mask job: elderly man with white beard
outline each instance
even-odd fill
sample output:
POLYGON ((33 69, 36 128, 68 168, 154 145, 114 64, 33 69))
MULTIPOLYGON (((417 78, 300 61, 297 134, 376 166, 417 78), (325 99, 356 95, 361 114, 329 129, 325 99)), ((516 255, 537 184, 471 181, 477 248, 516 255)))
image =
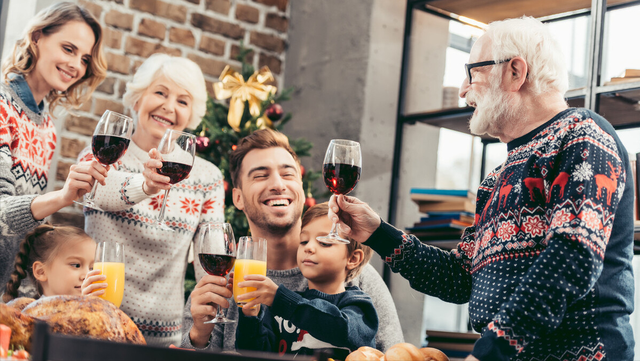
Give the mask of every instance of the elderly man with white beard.
POLYGON ((373 248, 397 272, 410 281, 412 288, 454 303, 469 303, 471 325, 482 334, 467 360, 495 361, 508 360, 587 360, 630 361, 634 359, 634 339, 628 316, 633 312, 634 285, 632 267, 634 190, 628 154, 612 127, 604 118, 587 109, 568 107, 563 96, 568 86, 568 76, 559 46, 545 26, 531 17, 492 23, 473 47, 466 69, 467 77, 459 93, 475 110, 470 122, 470 130, 476 134, 490 134, 508 145, 508 154, 504 163, 489 173, 478 189, 475 223, 466 229, 457 248, 449 252, 426 245, 385 222, 365 203, 353 197, 341 196, 331 198, 329 216, 339 224, 346 235, 373 248))

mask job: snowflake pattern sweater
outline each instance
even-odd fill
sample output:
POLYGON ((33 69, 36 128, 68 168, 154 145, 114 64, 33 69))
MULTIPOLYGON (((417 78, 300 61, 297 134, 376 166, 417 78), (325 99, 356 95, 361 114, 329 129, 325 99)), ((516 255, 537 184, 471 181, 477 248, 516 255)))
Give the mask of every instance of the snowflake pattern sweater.
MULTIPOLYGON (((182 332, 182 310, 184 303, 184 278, 186 270, 188 251, 198 226, 204 222, 223 221, 224 194, 222 174, 216 166, 209 162, 197 157, 188 178, 172 186, 165 211, 165 220, 174 231, 165 231, 155 226, 154 221, 158 216, 164 195, 164 191, 148 197, 142 190, 144 163, 149 159, 148 154, 131 141, 126 154, 109 170, 105 186, 98 186, 95 201, 105 212, 85 208, 85 231, 97 241, 117 241, 125 244, 125 288, 121 309, 137 324, 148 344, 165 346, 180 344, 182 332)), ((92 158, 91 149, 87 148, 78 157, 84 161, 92 158)), ((195 268, 201 267, 196 256, 195 268)))
POLYGON ((521 360, 586 360, 633 361, 634 340, 628 317, 633 310, 634 288, 632 266, 634 190, 627 153, 610 124, 603 118, 588 110, 571 108, 564 111, 542 126, 508 144, 509 153, 504 164, 489 174, 480 186, 478 192, 475 224, 467 229, 456 249, 448 252, 429 246, 383 222, 366 243, 379 253, 390 266, 409 280, 413 288, 453 303, 469 303, 471 324, 482 335, 474 346, 473 355, 482 361, 521 360))
POLYGON ((56 145, 55 128, 49 112, 39 112, 29 88, 20 76, 12 86, 0 83, 0 290, 3 291, 13 269, 20 242, 27 233, 43 222, 34 219, 31 210, 31 202, 38 195, 45 193, 48 183, 49 170, 56 145), (26 103, 33 103, 33 110, 26 103))

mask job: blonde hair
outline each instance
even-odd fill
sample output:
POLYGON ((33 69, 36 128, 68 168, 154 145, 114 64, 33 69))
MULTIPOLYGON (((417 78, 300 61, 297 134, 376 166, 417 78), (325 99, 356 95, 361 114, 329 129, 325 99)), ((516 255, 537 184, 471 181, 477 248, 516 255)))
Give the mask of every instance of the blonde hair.
POLYGON ((126 86, 126 91, 123 97, 123 104, 132 109, 141 98, 146 89, 159 77, 164 76, 172 81, 192 96, 191 117, 186 128, 193 129, 197 128, 206 111, 207 94, 205 80, 200 67, 190 59, 158 53, 152 55, 142 63, 136 72, 133 78, 126 86))
POLYGON ((58 92, 53 88, 45 98, 49 103, 49 107, 51 114, 57 105, 61 105, 67 108, 78 108, 81 104, 90 99, 93 92, 106 77, 107 65, 102 49, 102 29, 97 20, 85 9, 71 2, 62 2, 50 6, 40 11, 28 24, 25 33, 21 39, 16 42, 12 52, 2 64, 2 78, 5 83, 9 82, 8 75, 12 73, 26 75, 30 74, 35 68, 38 58, 38 50, 33 36, 38 34, 49 35, 57 32, 63 26, 72 21, 78 21, 86 23, 93 30, 95 41, 91 55, 91 60, 83 77, 63 92, 58 92))
MULTIPOLYGON (((350 240, 350 244, 346 244, 347 248, 347 257, 351 257, 354 251, 358 249, 362 250, 364 254, 363 258, 360 264, 354 268, 348 271, 345 281, 350 281, 360 274, 364 266, 368 263, 372 256, 373 252, 371 248, 356 241, 350 240)), ((316 219, 328 216, 328 202, 323 202, 310 207, 304 214, 302 218, 302 224, 301 228, 303 228, 311 222, 316 219)))

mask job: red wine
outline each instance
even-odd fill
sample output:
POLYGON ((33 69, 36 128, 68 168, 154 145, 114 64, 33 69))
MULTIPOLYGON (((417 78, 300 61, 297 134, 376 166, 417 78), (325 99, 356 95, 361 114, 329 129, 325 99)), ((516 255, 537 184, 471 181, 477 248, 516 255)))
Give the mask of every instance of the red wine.
POLYGON ((324 164, 323 169, 324 182, 331 192, 337 195, 343 195, 347 194, 354 189, 360 177, 361 167, 347 164, 336 163, 334 164, 324 164))
POLYGON ((109 165, 115 163, 126 151, 130 142, 129 139, 117 136, 103 135, 94 135, 92 139, 92 148, 93 154, 98 161, 104 165, 109 165))
POLYGON ((222 255, 203 253, 199 253, 199 259, 201 264, 203 268, 208 274, 213 275, 222 276, 226 276, 233 267, 236 258, 234 256, 226 255, 222 255))
POLYGON ((190 172, 193 166, 185 164, 167 161, 162 161, 163 166, 157 170, 160 175, 171 177, 169 183, 174 184, 179 182, 186 178, 190 172))

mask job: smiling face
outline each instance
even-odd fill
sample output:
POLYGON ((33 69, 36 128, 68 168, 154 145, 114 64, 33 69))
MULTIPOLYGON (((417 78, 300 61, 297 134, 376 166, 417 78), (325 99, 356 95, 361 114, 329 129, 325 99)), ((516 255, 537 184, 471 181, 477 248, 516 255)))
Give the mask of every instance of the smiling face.
POLYGON ((90 237, 79 237, 64 242, 57 251, 45 264, 41 266, 42 272, 37 272, 38 265, 34 264, 34 275, 42 287, 44 296, 65 295, 82 295, 81 286, 87 273, 93 268, 96 244, 90 237))
POLYGON ((48 35, 40 33, 33 35, 38 39, 34 39, 38 50, 38 57, 34 71, 29 76, 29 80, 34 83, 32 91, 36 93, 42 91, 46 94, 52 89, 63 92, 83 77, 91 60, 91 54, 95 41, 95 36, 91 28, 85 22, 73 21, 60 27, 58 31, 48 35))
POLYGON ((259 229, 266 233, 277 235, 283 235, 290 231, 295 224, 300 221, 305 199, 300 173, 298 165, 292 156, 286 149, 279 147, 273 147, 265 149, 254 149, 248 152, 242 162, 239 174, 240 185, 233 189, 233 200, 236 207, 245 212, 253 233, 259 229))
POLYGON ((163 76, 154 80, 134 106, 134 111, 136 111, 138 116, 138 121, 135 132, 132 138, 142 149, 149 150, 158 145, 167 129, 183 131, 187 125, 191 116, 191 112, 192 98, 189 92, 180 87, 172 81, 163 76))

